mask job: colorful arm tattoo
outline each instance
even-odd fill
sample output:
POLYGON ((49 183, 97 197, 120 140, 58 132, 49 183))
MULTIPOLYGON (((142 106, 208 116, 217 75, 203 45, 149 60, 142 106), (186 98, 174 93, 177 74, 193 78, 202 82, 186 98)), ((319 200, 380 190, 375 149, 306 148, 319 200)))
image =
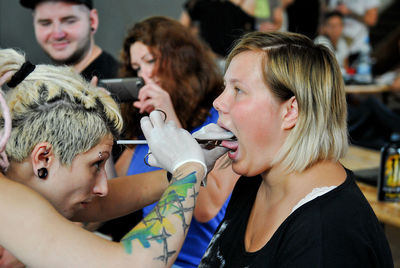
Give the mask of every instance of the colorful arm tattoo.
MULTIPOLYGON (((150 248, 150 241, 155 241, 163 244, 163 254, 156 258, 157 259, 167 263, 169 258, 177 251, 168 249, 168 238, 176 233, 176 228, 170 221, 168 217, 175 215, 180 218, 185 235, 190 225, 186 221, 185 214, 193 212, 196 198, 198 193, 195 192, 196 176, 196 172, 194 172, 175 182, 176 178, 173 178, 173 182, 167 189, 156 206, 139 224, 128 233, 124 237, 121 241, 128 255, 132 253, 132 241, 137 239, 144 248, 150 248)), ((179 173, 176 177, 180 177, 179 173)))

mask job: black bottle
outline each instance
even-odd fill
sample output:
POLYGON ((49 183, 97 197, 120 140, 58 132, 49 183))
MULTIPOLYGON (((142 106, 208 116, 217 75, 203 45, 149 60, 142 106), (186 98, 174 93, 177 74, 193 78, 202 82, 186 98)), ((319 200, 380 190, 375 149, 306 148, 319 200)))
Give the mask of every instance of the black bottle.
POLYGON ((381 152, 381 160, 380 171, 378 181, 378 200, 383 201, 400 202, 400 133, 394 133, 391 138, 389 143, 382 147, 381 152))

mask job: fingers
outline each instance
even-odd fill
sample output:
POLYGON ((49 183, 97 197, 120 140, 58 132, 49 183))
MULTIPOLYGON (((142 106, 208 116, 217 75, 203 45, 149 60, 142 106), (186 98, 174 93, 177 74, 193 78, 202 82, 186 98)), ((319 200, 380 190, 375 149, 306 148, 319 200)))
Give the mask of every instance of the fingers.
POLYGON ((139 113, 148 112, 146 113, 151 113, 155 108, 156 107, 154 99, 145 99, 147 100, 139 101, 139 107, 136 108, 139 108, 139 113))
POLYGON ((148 152, 144 158, 144 162, 147 166, 154 167, 158 167, 158 163, 151 151, 149 148, 148 152))
POLYGON ((90 84, 94 85, 92 86, 97 86, 98 82, 98 77, 97 76, 93 76, 90 82, 90 84))
POLYGON ((176 123, 172 120, 165 122, 163 113, 159 111, 154 111, 147 117, 143 117, 141 120, 141 124, 142 130, 148 142, 149 147, 153 153, 148 155, 147 161, 149 165, 160 167, 172 172, 185 163, 190 161, 193 162, 200 162, 206 170, 206 167, 203 153, 200 147, 191 135, 185 130, 177 127, 176 123))
POLYGON ((177 125, 175 121, 171 120, 169 120, 168 122, 167 120, 166 126, 170 128, 177 128, 177 125))
POLYGON ((149 116, 142 117, 140 121, 141 127, 144 134, 146 138, 147 139, 154 128, 162 128, 165 124, 165 115, 166 114, 161 111, 156 110, 152 112, 151 112, 149 116))
POLYGON ((139 90, 138 99, 142 101, 149 98, 155 98, 164 93, 166 93, 166 91, 162 89, 162 88, 155 84, 151 84, 149 85, 147 84, 139 90))
POLYGON ((159 109, 166 110, 173 109, 173 106, 170 97, 169 93, 160 87, 156 84, 152 83, 152 84, 144 86, 139 92, 138 99, 140 100, 134 103, 134 107, 138 108, 140 113, 146 112, 150 112, 155 109, 159 109))
POLYGON ((154 154, 150 154, 149 156, 148 154, 148 164, 153 167, 159 167, 159 165, 156 159, 153 155, 154 154))
POLYGON ((90 84, 96 87, 101 91, 108 95, 112 95, 111 94, 107 89, 103 87, 97 86, 99 81, 98 77, 97 76, 93 76, 90 82, 90 84))
POLYGON ((152 112, 151 112, 149 116, 152 123, 154 127, 158 127, 159 128, 163 127, 165 123, 164 118, 165 120, 164 115, 161 111, 156 110, 152 112))
POLYGON ((141 118, 140 123, 142 131, 146 139, 148 140, 149 136, 150 137, 153 126, 151 122, 149 117, 146 116, 141 118))

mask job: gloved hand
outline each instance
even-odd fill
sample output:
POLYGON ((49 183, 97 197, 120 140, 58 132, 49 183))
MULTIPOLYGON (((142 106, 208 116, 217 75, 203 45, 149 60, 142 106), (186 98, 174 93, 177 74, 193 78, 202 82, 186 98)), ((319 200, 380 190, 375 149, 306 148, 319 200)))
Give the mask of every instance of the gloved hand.
POLYGON ((172 173, 179 167, 185 163, 190 162, 197 162, 203 165, 206 174, 207 172, 203 153, 200 147, 193 137, 185 130, 177 127, 174 121, 164 122, 163 115, 160 111, 156 110, 150 113, 149 117, 143 117, 141 120, 141 127, 149 146, 149 152, 151 152, 148 158, 148 163, 152 166, 160 167, 172 173))
MULTIPOLYGON (((233 133, 230 132, 213 123, 212 123, 203 127, 199 130, 193 133, 192 136, 198 140, 225 140, 230 139, 234 137, 233 133)), ((206 144, 199 144, 202 148, 208 172, 212 170, 215 164, 216 160, 229 151, 229 149, 224 147, 220 146, 211 147, 206 144)))

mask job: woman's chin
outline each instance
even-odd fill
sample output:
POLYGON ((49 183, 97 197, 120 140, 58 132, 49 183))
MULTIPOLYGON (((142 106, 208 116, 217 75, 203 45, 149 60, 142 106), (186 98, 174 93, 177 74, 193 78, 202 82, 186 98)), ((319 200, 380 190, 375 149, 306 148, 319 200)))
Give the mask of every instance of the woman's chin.
POLYGON ((240 175, 243 176, 247 176, 247 169, 243 167, 243 166, 238 163, 233 162, 232 165, 232 169, 235 173, 240 175))
POLYGON ((236 173, 240 175, 245 175, 247 172, 247 168, 246 164, 242 161, 241 162, 239 150, 235 150, 237 151, 230 151, 228 152, 228 156, 232 161, 232 170, 236 173))

